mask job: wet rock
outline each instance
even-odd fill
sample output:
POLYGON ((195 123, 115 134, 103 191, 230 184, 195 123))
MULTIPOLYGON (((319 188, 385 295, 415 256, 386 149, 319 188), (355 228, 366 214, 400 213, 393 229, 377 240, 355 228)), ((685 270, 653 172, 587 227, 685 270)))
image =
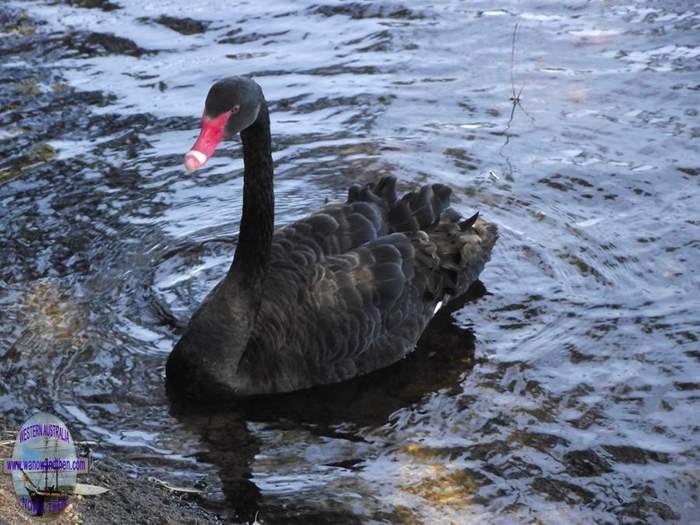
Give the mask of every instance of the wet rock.
POLYGON ((535 432, 522 431, 524 432, 515 432, 512 438, 513 440, 535 449, 543 451, 551 449, 557 446, 568 446, 569 444, 568 440, 555 435, 535 432))
POLYGON ((674 382, 673 384, 676 389, 682 391, 700 390, 700 383, 690 382, 674 382))
POLYGON ((392 37, 390 31, 384 30, 359 38, 350 40, 341 44, 344 46, 360 46, 355 49, 354 52, 385 52, 390 50, 392 37))
POLYGON ((311 9, 313 13, 328 17, 339 15, 348 16, 353 19, 381 18, 410 20, 423 19, 423 15, 404 6, 400 5, 382 5, 375 3, 367 3, 351 2, 337 5, 322 5, 311 9))
POLYGON ((549 499, 555 501, 563 501, 570 504, 583 503, 587 504, 595 501, 595 494, 588 490, 578 485, 559 479, 555 479, 539 477, 533 481, 532 486, 533 489, 545 495, 549 499))
POLYGON ((42 93, 37 84, 37 79, 29 78, 15 84, 15 87, 20 93, 22 95, 34 96, 42 93))
POLYGON ((503 463, 497 464, 490 461, 483 466, 483 470, 505 479, 516 479, 531 478, 543 474, 543 469, 537 465, 527 461, 516 455, 508 455, 503 463))
POLYGON ((142 22, 153 22, 166 27, 183 35, 190 35, 204 33, 209 26, 211 22, 207 21, 197 20, 186 17, 182 18, 165 15, 163 15, 155 19, 146 17, 139 18, 138 20, 142 22))
POLYGON ((555 174, 551 176, 539 179, 537 182, 548 186, 553 189, 564 192, 566 192, 573 188, 571 186, 561 174, 555 174))
POLYGON ((446 148, 443 153, 448 156, 452 157, 457 168, 464 171, 473 171, 478 169, 479 161, 462 148, 446 148))
POLYGON ((306 70, 301 73, 312 75, 331 76, 344 74, 361 75, 371 75, 379 73, 379 69, 374 66, 352 66, 344 64, 334 64, 336 65, 323 66, 306 70))
POLYGON ((100 9, 107 12, 113 11, 121 8, 122 7, 108 0, 62 0, 55 3, 63 3, 75 7, 95 9, 100 9))
POLYGON ((26 153, 18 155, 13 158, 0 169, 0 184, 20 176, 26 171, 39 165, 44 164, 50 161, 55 157, 56 153, 55 149, 50 145, 46 143, 41 143, 34 146, 26 153))
MULTIPOLYGON (((310 506, 295 506, 284 509, 266 509, 264 517, 261 515, 259 519, 259 523, 278 523, 288 525, 335 525, 339 524, 348 525, 360 525, 365 522, 358 517, 354 516, 343 510, 327 509, 321 509, 310 506)), ((252 522, 254 516, 251 516, 247 522, 252 522)))
MULTIPOLYGON (((94 106, 103 107, 114 100, 114 96, 108 96, 100 92, 81 92, 60 84, 54 84, 51 90, 41 90, 37 79, 31 77, 17 78, 11 89, 6 90, 4 96, 0 96, 0 105, 3 109, 0 119, 0 125, 9 130, 13 125, 18 127, 22 132, 13 134, 0 144, 0 154, 20 153, 39 141, 46 141, 73 131, 81 137, 89 136, 89 131, 81 124, 81 120, 87 112, 86 106, 94 106)), ((41 79, 41 85, 47 84, 47 79, 41 79)))
POLYGON ((645 464, 650 461, 654 461, 662 463, 669 463, 671 458, 670 454, 648 450, 632 446, 618 445, 603 445, 603 449, 616 461, 621 463, 636 464, 645 464))
POLYGON ((600 408, 594 406, 587 410, 579 417, 568 421, 575 428, 583 430, 590 428, 592 425, 601 424, 605 418, 600 408))
POLYGON ((598 357, 594 354, 586 353, 577 348, 573 345, 569 345, 567 349, 569 351, 569 355, 570 361, 574 364, 578 364, 584 362, 589 362, 593 361, 598 357))
POLYGON ((325 466, 332 467, 341 468, 353 471, 363 470, 363 465, 364 460, 356 458, 354 459, 343 460, 335 462, 327 463, 326 462, 325 466))
POLYGON ((453 461, 463 456, 467 449, 463 447, 456 446, 454 447, 433 447, 421 446, 414 443, 410 443, 404 449, 404 451, 415 459, 425 462, 438 461, 453 461))
POLYGON ((685 352, 686 355, 700 362, 700 351, 692 350, 688 350, 690 351, 685 352))
POLYGON ((418 495, 426 499, 431 505, 445 505, 457 510, 465 508, 471 503, 473 498, 482 486, 489 485, 493 482, 485 475, 475 470, 465 469, 459 471, 448 473, 436 478, 426 479, 417 484, 403 487, 409 493, 418 495))
POLYGON ((396 505, 391 512, 386 512, 375 515, 372 517, 376 520, 383 523, 390 523, 398 525, 423 525, 423 520, 415 512, 405 505, 396 505))
POLYGON ((613 470, 609 463, 592 450, 589 449, 585 450, 576 450, 567 452, 562 458, 567 467, 567 472, 573 476, 582 477, 596 476, 613 470))
MULTIPOLYGON (((634 518, 641 520, 637 523, 650 523, 649 514, 653 513, 659 516, 664 521, 680 519, 680 515, 673 510, 670 506, 662 502, 645 497, 641 497, 633 501, 624 504, 620 514, 621 517, 634 518)), ((625 520, 624 523, 630 523, 630 521, 625 520)))
POLYGON ((269 38, 286 34, 289 31, 283 31, 271 33, 259 33, 255 32, 242 34, 242 28, 237 28, 227 33, 223 39, 219 40, 219 44, 234 44, 238 45, 256 41, 266 38, 269 38))
MULTIPOLYGON (((11 9, 7 9, 3 5, 0 11, 0 33, 4 33, 0 40, 0 56, 8 56, 17 59, 23 54, 35 52, 35 41, 41 36, 38 33, 38 27, 45 23, 36 21, 29 17, 26 13, 11 9)), ((6 77, 6 71, 4 71, 4 77, 6 77)))
POLYGON ((17 35, 21 37, 33 36, 36 32, 37 23, 33 20, 25 13, 20 13, 8 10, 9 11, 0 12, 0 24, 1 32, 17 35))
POLYGON ((508 446, 504 441, 498 440, 491 442, 478 443, 468 447, 468 451, 469 455, 472 459, 485 461, 496 455, 500 455, 507 454, 510 450, 508 446))
MULTIPOLYGON (((313 101, 304 103, 296 103, 293 107, 294 111, 298 114, 312 113, 324 109, 342 107, 351 105, 358 108, 367 108, 368 111, 358 111, 358 116, 364 120, 372 120, 371 110, 386 106, 396 97, 391 96, 387 97, 379 97, 369 94, 360 94, 350 97, 321 97, 313 101)), ((352 116, 347 122, 349 124, 355 123, 352 116)))
POLYGON ((700 168, 682 167, 678 167, 677 170, 683 173, 694 177, 699 175, 700 173, 700 168))
POLYGON ((68 48, 76 51, 82 55, 95 56, 120 55, 126 55, 138 57, 150 52, 142 48, 130 39, 124 38, 110 33, 82 32, 68 35, 63 39, 63 45, 68 48))

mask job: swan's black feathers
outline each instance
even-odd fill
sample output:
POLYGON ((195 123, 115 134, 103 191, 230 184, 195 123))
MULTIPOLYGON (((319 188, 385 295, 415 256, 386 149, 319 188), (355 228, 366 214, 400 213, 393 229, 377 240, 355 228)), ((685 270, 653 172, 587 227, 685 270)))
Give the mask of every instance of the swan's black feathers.
MULTIPOLYGON (((395 177, 383 177, 375 183, 351 186, 346 202, 328 205, 315 214, 275 231, 272 145, 267 104, 260 85, 248 77, 230 77, 214 84, 206 98, 205 117, 217 117, 230 109, 224 129, 228 136, 240 132, 244 166, 243 203, 237 252, 226 276, 204 299, 169 356, 165 367, 169 390, 209 400, 291 391, 347 379, 393 364, 411 351, 440 304, 464 293, 477 278, 489 257, 497 236, 496 228, 475 215, 465 221, 450 206, 451 189, 441 184, 426 185, 398 197, 395 177)), ((203 119, 203 132, 184 161, 189 170, 202 166, 199 148, 206 126, 217 125, 203 119)))
POLYGON ((439 184, 428 185, 397 199, 394 177, 384 177, 376 184, 350 187, 347 203, 329 205, 316 214, 279 230, 274 234, 269 272, 263 284, 262 301, 251 338, 239 364, 239 395, 255 391, 280 392, 343 380, 393 363, 411 351, 434 311, 437 303, 465 292, 481 271, 489 256, 497 235, 495 227, 474 217, 460 223, 461 216, 449 207, 450 188, 439 184), (470 224, 464 231, 460 226, 470 224))
POLYGON ((467 219, 459 222, 459 226, 462 231, 465 231, 473 226, 479 216, 479 212, 477 211, 474 215, 467 219))
POLYGON ((389 204, 393 204, 397 200, 396 189, 396 178, 388 176, 382 178, 373 189, 373 193, 380 197, 382 199, 389 204))

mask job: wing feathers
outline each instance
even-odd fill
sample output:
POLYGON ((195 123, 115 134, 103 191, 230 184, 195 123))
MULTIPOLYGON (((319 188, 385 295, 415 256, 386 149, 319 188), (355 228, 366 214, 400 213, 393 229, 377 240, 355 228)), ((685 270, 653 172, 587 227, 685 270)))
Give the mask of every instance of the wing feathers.
POLYGON ((347 203, 330 205, 314 215, 278 230, 274 235, 270 270, 266 279, 254 334, 246 350, 246 373, 272 383, 266 390, 279 391, 337 381, 393 363, 412 349, 440 300, 463 291, 475 280, 488 259, 497 235, 495 227, 474 216, 464 221, 449 205, 451 189, 441 184, 428 185, 397 198, 395 177, 384 177, 375 184, 350 187, 347 203), (281 372, 295 367, 306 372, 277 377, 281 372), (304 384, 293 384, 296 376, 306 379, 304 384), (266 368, 256 375, 251 370, 256 367, 266 368))

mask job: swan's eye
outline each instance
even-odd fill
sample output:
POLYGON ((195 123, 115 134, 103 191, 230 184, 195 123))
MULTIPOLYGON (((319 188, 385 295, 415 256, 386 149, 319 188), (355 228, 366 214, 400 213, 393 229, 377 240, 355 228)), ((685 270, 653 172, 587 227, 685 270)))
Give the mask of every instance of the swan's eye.
POLYGON ((239 109, 240 111, 240 106, 238 105, 234 105, 231 109, 231 113, 232 115, 238 113, 239 109))

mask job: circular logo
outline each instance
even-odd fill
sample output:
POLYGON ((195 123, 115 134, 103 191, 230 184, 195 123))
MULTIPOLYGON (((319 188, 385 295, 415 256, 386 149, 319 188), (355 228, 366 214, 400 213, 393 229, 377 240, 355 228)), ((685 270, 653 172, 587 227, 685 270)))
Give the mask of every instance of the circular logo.
POLYGON ((60 419, 53 415, 45 413, 40 413, 33 416, 23 424, 18 433, 14 446, 12 458, 6 461, 6 469, 11 473, 17 498, 20 504, 30 515, 47 520, 55 519, 65 510, 69 503, 69 496, 75 493, 78 473, 87 471, 87 459, 77 457, 75 445, 68 429, 60 419))

